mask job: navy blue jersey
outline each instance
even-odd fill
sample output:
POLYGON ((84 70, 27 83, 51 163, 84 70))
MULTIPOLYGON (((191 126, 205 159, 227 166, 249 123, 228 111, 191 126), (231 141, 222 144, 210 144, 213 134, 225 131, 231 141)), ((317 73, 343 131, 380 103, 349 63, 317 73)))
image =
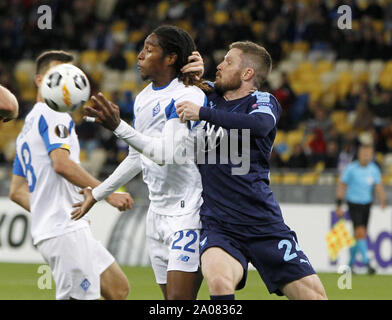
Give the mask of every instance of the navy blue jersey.
POLYGON ((200 109, 200 120, 205 120, 207 124, 215 125, 215 131, 220 127, 224 128, 229 139, 238 139, 238 150, 241 151, 242 139, 241 129, 250 129, 250 146, 248 154, 250 165, 248 172, 241 175, 233 175, 233 168, 241 166, 228 159, 227 164, 223 164, 220 146, 216 148, 216 160, 215 164, 209 164, 207 152, 203 164, 199 164, 199 168, 202 178, 204 203, 200 215, 212 216, 216 219, 235 224, 250 225, 266 225, 283 221, 280 208, 269 186, 269 160, 277 129, 277 125, 281 112, 281 106, 274 96, 268 93, 256 91, 252 94, 236 100, 227 101, 219 94, 215 92, 211 93, 207 96, 207 106, 200 109), (232 134, 230 129, 238 129, 238 135, 232 134))

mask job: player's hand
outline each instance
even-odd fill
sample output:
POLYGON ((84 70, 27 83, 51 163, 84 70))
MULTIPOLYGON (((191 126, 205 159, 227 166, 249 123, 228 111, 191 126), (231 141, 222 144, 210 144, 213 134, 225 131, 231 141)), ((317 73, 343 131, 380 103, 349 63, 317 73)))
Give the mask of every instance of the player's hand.
POLYGON ((76 220, 78 220, 84 216, 91 208, 97 201, 94 198, 92 194, 92 189, 88 187, 83 189, 78 193, 84 195, 84 201, 72 205, 73 208, 77 208, 71 214, 71 219, 76 220))
POLYGON ((134 201, 132 197, 129 193, 125 192, 117 192, 110 195, 105 199, 108 203, 114 207, 115 207, 121 211, 124 211, 132 208, 134 201))
POLYGON ((184 73, 188 73, 193 72, 195 76, 196 79, 199 80, 201 79, 204 73, 204 63, 202 58, 199 52, 198 51, 194 51, 191 53, 193 54, 188 57, 188 64, 182 67, 181 72, 184 73))
POLYGON ((181 121, 184 122, 188 120, 196 121, 200 121, 199 114, 201 107, 193 103, 188 101, 185 101, 178 104, 177 103, 176 110, 178 115, 181 121))
MULTIPOLYGON (((88 117, 94 117, 96 122, 100 124, 109 130, 113 131, 117 128, 121 121, 119 107, 112 102, 106 99, 102 93, 100 93, 96 96, 92 96, 91 100, 93 104, 91 107, 87 105, 84 109, 88 117)), ((86 120, 87 116, 84 116, 85 121, 86 120)))
POLYGON ((344 212, 342 208, 340 207, 339 206, 336 210, 336 215, 337 213, 338 218, 342 218, 344 214, 344 212))

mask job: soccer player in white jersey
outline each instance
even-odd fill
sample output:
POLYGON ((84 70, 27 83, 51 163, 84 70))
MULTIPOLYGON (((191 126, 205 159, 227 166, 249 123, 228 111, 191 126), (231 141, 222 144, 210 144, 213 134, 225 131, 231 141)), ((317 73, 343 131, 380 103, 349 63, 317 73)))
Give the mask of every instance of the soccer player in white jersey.
MULTIPOLYGON (((40 84, 45 73, 52 67, 59 64, 72 62, 73 56, 63 51, 47 51, 36 58, 37 70, 35 81, 38 88, 37 102, 26 117, 24 126, 17 139, 17 148, 10 191, 10 198, 31 213, 31 230, 33 242, 51 268, 56 286, 56 299, 71 299, 86 300, 103 298, 108 299, 125 299, 129 291, 128 280, 111 254, 91 234, 88 217, 78 221, 71 220, 72 203, 81 200, 80 189, 89 186, 94 187, 101 183, 80 166, 79 158, 80 148, 73 120, 69 114, 54 111, 45 104, 40 93, 40 84)), ((129 194, 111 194, 105 199, 112 205, 123 210, 131 207, 133 200, 129 194)))
POLYGON ((19 106, 16 97, 6 88, 0 85, 0 122, 2 121, 6 122, 16 118, 18 115, 19 106))
POLYGON ((189 99, 204 104, 206 97, 202 90, 193 84, 202 85, 192 74, 184 74, 179 70, 188 63, 188 58, 196 48, 191 36, 182 29, 171 26, 161 26, 153 31, 145 40, 143 49, 138 56, 138 68, 143 79, 153 81, 136 97, 133 109, 133 128, 119 118, 119 108, 109 101, 101 94, 92 98, 95 108, 86 108, 89 115, 95 117, 96 121, 113 132, 130 145, 129 154, 108 179, 91 191, 84 188, 85 202, 74 205, 80 207, 73 212, 73 219, 79 219, 98 201, 142 171, 144 180, 149 188, 150 207, 147 216, 146 231, 149 254, 156 279, 166 299, 196 299, 202 278, 199 269, 199 246, 200 224, 199 211, 202 203, 201 194, 202 190, 200 176, 196 164, 192 161, 181 165, 175 161, 175 146, 181 143, 182 139, 187 137, 190 129, 197 127, 197 123, 181 123, 176 112, 176 104, 189 99))

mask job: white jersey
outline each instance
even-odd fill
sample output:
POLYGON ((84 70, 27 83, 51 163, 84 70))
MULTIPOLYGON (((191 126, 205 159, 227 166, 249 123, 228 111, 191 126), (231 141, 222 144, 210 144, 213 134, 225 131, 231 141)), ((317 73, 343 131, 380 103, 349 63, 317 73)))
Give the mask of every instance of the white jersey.
POLYGON ((69 150, 71 159, 79 164, 80 149, 72 118, 69 114, 57 112, 51 109, 45 103, 37 103, 27 116, 23 128, 16 141, 16 154, 13 173, 26 178, 30 193, 31 231, 34 244, 38 243, 42 240, 58 236, 89 225, 87 216, 77 221, 71 220, 72 204, 83 201, 83 196, 78 194, 80 189, 55 172, 49 154, 54 149, 61 148, 69 150))
MULTIPOLYGON (((151 160, 143 154, 140 155, 143 179, 148 186, 149 191, 150 205, 152 209, 162 214, 171 215, 178 215, 185 214, 198 209, 202 203, 201 193, 202 189, 201 179, 199 171, 195 163, 179 164, 174 163, 170 164, 159 165, 151 160)), ((143 90, 136 97, 133 108, 134 118, 134 126, 135 130, 147 136, 154 137, 161 137, 165 126, 171 121, 178 126, 178 131, 187 124, 180 123, 176 111, 176 105, 181 102, 186 101, 190 101, 200 106, 204 105, 206 101, 206 97, 202 90, 195 86, 186 86, 175 77, 166 87, 154 88, 151 83, 143 90)))

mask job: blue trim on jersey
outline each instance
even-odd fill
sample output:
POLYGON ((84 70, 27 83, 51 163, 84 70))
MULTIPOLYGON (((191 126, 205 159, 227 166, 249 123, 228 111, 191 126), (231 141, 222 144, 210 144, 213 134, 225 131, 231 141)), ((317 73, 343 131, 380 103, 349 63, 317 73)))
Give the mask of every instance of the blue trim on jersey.
POLYGON ((172 80, 167 84, 163 86, 159 87, 155 87, 153 83, 152 84, 152 88, 155 92, 156 91, 164 89, 169 86, 174 79, 172 80))
POLYGON ((49 140, 48 130, 48 126, 46 121, 43 115, 41 115, 39 122, 39 132, 43 139, 47 150, 48 154, 52 151, 56 149, 60 148, 64 145, 63 143, 59 143, 51 144, 49 140))
POLYGON ((12 173, 19 176, 24 177, 26 177, 23 171, 23 170, 22 166, 18 157, 18 155, 16 155, 13 164, 13 171, 12 173))
POLYGON ((74 122, 75 121, 71 120, 68 130, 69 130, 69 134, 71 135, 71 132, 74 126, 74 122))
MULTIPOLYGON (((201 123, 201 120, 197 121, 194 121, 193 126, 192 124, 191 130, 199 124, 201 123)), ((204 103, 202 107, 206 107, 207 106, 207 102, 208 102, 207 96, 205 96, 204 103)))
POLYGON ((178 114, 177 114, 175 105, 175 101, 176 100, 172 99, 168 106, 165 107, 165 113, 167 120, 169 120, 175 118, 179 118, 178 114))
POLYGON ((256 91, 251 95, 256 97, 256 99, 257 109, 256 109, 248 114, 259 113, 263 113, 268 114, 272 116, 274 120, 274 124, 276 125, 276 118, 272 110, 273 106, 272 102, 271 101, 271 96, 269 93, 265 92, 256 91))
POLYGON ((206 82, 210 87, 214 88, 215 85, 214 82, 210 81, 206 81, 206 82))

